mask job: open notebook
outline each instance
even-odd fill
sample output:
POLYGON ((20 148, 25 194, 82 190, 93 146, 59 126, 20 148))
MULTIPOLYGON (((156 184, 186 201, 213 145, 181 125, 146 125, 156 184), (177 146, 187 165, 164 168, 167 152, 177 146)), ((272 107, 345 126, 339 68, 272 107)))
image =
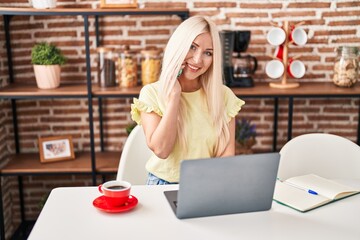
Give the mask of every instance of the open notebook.
POLYGON ((312 174, 300 176, 290 178, 283 181, 277 179, 274 196, 274 200, 282 204, 302 212, 305 212, 324 205, 335 201, 355 194, 360 193, 360 189, 357 189, 338 183, 335 181, 323 178, 319 176, 312 174))

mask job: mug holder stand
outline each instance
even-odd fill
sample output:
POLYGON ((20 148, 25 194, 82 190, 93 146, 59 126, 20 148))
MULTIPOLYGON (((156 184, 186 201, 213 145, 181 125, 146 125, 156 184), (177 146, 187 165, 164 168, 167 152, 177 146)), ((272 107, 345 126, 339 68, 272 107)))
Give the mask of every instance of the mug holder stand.
MULTIPOLYGON (((288 45, 293 43, 289 41, 289 36, 288 38, 289 32, 289 23, 288 21, 284 21, 283 28, 284 29, 286 38, 283 47, 283 58, 282 60, 284 67, 285 70, 282 76, 282 79, 280 83, 269 83, 269 86, 273 88, 287 89, 292 88, 296 88, 300 86, 300 84, 298 83, 293 82, 289 83, 287 79, 287 72, 286 70, 288 66, 288 45)), ((299 22, 301 23, 295 24, 295 26, 299 26, 304 24, 304 22, 299 22)), ((270 23, 273 25, 277 26, 277 24, 275 23, 270 23)))

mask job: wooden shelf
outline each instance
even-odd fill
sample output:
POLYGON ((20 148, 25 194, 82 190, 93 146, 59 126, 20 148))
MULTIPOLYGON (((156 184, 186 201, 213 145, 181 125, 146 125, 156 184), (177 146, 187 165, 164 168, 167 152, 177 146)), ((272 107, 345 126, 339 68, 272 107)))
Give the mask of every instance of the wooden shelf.
MULTIPOLYGON (((326 97, 337 96, 335 97, 344 96, 360 96, 360 84, 356 84, 350 88, 343 88, 337 86, 331 82, 302 82, 298 88, 283 89, 270 87, 268 83, 255 83, 255 87, 245 88, 232 88, 233 92, 240 97, 326 97)), ((117 87, 101 88, 96 85, 93 85, 92 90, 94 97, 137 97, 139 94, 142 87, 143 86, 139 86, 131 88, 121 88, 117 87)))
POLYGON ((87 97, 87 88, 86 84, 61 84, 58 88, 52 89, 39 89, 36 85, 32 84, 27 84, 13 83, 0 89, 0 98, 38 98, 47 97, 45 98, 52 97, 87 97))
POLYGON ((271 88, 268 83, 256 83, 254 87, 250 88, 234 88, 232 89, 237 96, 250 97, 313 97, 350 96, 360 96, 360 84, 356 84, 351 88, 342 88, 337 86, 331 82, 302 82, 298 88, 281 89, 279 88, 271 88))
MULTIPOLYGON (((121 152, 99 152, 97 153, 96 154, 96 169, 97 173, 117 173, 121 155, 121 152)), ((90 158, 90 153, 89 155, 89 160, 90 158)))
MULTIPOLYGON (((240 97, 300 97, 304 96, 309 97, 319 97, 342 96, 360 96, 360 84, 356 84, 350 88, 343 88, 337 86, 331 82, 302 82, 298 88, 284 89, 275 88, 271 88, 268 83, 255 83, 255 87, 245 88, 232 88, 233 92, 240 97)), ((93 96, 97 97, 101 96, 104 97, 108 96, 129 97, 135 97, 139 95, 142 86, 139 86, 131 88, 121 88, 117 87, 101 88, 96 85, 92 87, 93 96)))
POLYGON ((142 87, 143 86, 139 86, 130 88, 110 87, 105 88, 101 88, 97 85, 93 85, 92 90, 94 98, 95 97, 105 97, 114 96, 127 97, 131 97, 138 96, 142 87))
POLYGON ((15 7, 0 7, 0 15, 58 15, 99 15, 97 16, 106 15, 178 15, 181 17, 187 17, 190 11, 186 8, 150 8, 136 8, 132 9, 124 8, 111 8, 105 9, 99 8, 95 9, 89 8, 70 8, 59 6, 52 9, 37 9, 28 7, 28 8, 23 7, 19 8, 15 7))
MULTIPOLYGON (((90 153, 75 153, 75 159, 55 162, 43 163, 40 162, 39 153, 27 153, 17 154, 12 156, 10 162, 4 167, 0 171, 1 175, 16 175, 39 174, 52 174, 57 173, 62 174, 67 173, 65 174, 79 173, 90 174, 92 173, 91 164, 91 160, 90 153)), ((99 173, 116 173, 118 169, 119 162, 121 154, 120 152, 97 152, 96 155, 96 171, 99 173)))
MULTIPOLYGON (((254 87, 248 88, 232 88, 233 92, 238 96, 243 97, 290 97, 288 96, 297 97, 305 96, 309 97, 314 96, 314 97, 347 96, 360 96, 360 83, 350 88, 344 88, 338 87, 331 82, 304 82, 297 88, 285 89, 271 88, 268 83, 256 83, 254 87)), ((39 89, 36 85, 27 85, 16 83, 0 89, 0 98, 25 98, 74 97, 87 97, 87 86, 84 84, 62 84, 59 88, 48 90, 39 89)), ((131 88, 109 87, 105 88, 100 88, 97 84, 92 84, 92 97, 137 97, 139 94, 142 86, 139 86, 131 88)))
MULTIPOLYGON (((20 98, 40 98, 63 97, 71 97, 82 98, 87 97, 87 84, 61 84, 58 88, 46 90, 44 89, 39 89, 35 84, 29 85, 31 84, 26 85, 18 83, 13 83, 5 87, 0 88, 0 98, 9 98, 13 99, 20 98)), ((107 97, 111 96, 128 97, 138 96, 142 86, 131 88, 109 87, 105 88, 101 88, 96 84, 92 84, 92 97, 107 97)))

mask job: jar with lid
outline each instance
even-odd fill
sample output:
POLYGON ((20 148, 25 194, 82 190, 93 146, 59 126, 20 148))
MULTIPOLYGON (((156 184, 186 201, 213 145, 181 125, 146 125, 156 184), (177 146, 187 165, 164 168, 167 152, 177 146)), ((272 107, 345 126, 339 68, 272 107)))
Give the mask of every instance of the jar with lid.
POLYGON ((117 69, 117 76, 118 82, 120 87, 135 87, 137 84, 137 58, 135 53, 129 50, 128 46, 125 50, 121 51, 118 52, 117 69))
POLYGON ((97 50, 98 57, 97 59, 97 63, 98 83, 100 87, 111 87, 116 85, 115 65, 115 61, 113 49, 111 48, 102 47, 98 47, 97 50))
POLYGON ((359 52, 359 48, 357 47, 345 46, 341 46, 336 49, 337 55, 335 59, 334 72, 333 81, 337 86, 344 87, 352 87, 356 83, 358 78, 359 62, 358 57, 359 52))
POLYGON ((161 67, 161 61, 162 59, 161 54, 161 50, 157 49, 153 49, 149 50, 142 50, 141 53, 141 75, 142 85, 144 85, 155 82, 159 79, 161 67))

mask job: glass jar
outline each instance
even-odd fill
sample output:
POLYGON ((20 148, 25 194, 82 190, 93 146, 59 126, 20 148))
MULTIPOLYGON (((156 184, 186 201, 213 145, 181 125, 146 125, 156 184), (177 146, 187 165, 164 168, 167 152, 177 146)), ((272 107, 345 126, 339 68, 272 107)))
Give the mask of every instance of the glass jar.
POLYGON ((356 47, 343 46, 336 49, 337 55, 335 59, 334 72, 333 82, 338 86, 343 87, 351 87, 357 82, 359 66, 358 53, 359 55, 359 49, 360 48, 356 47))
POLYGON ((141 53, 141 75, 142 85, 144 85, 155 82, 159 79, 161 67, 161 61, 162 59, 161 54, 161 50, 157 49, 152 49, 154 50, 142 50, 141 53))
POLYGON ((98 55, 97 66, 98 79, 98 83, 100 87, 111 87, 116 85, 115 65, 115 61, 113 49, 111 48, 102 47, 98 47, 97 50, 98 55))
POLYGON ((128 50, 121 51, 118 53, 117 68, 117 74, 118 82, 120 87, 135 87, 137 84, 137 59, 136 54, 127 49, 128 50))

